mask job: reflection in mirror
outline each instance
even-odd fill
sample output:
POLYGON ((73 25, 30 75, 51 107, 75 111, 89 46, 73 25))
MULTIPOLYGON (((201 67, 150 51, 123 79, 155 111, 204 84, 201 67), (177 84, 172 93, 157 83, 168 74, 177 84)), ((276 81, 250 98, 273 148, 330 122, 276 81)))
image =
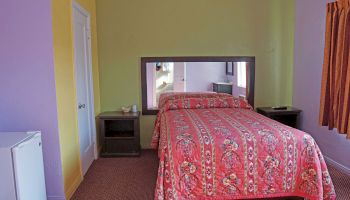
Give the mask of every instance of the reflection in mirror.
POLYGON ((247 74, 247 62, 148 62, 146 65, 147 93, 147 108, 151 110, 158 108, 159 95, 166 92, 215 92, 232 94, 233 96, 246 99, 247 93, 247 85, 249 85, 247 76, 249 72, 247 74))

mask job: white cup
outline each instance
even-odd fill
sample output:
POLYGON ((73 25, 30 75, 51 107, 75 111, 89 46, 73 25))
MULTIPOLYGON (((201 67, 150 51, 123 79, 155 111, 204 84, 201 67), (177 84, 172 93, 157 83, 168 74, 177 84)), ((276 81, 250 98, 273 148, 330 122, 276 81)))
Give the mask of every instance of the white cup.
POLYGON ((132 112, 136 113, 137 111, 137 105, 132 105, 132 112))

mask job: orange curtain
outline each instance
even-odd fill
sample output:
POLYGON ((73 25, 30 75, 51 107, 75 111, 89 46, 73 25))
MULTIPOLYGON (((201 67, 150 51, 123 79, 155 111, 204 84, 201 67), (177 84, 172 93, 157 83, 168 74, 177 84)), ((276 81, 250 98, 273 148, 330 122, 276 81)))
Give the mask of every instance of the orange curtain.
POLYGON ((321 125, 327 126, 331 129, 336 128, 339 133, 346 134, 350 140, 350 60, 350 0, 339 0, 335 2, 327 4, 326 29, 325 41, 324 58, 322 77, 321 95, 319 120, 321 125))

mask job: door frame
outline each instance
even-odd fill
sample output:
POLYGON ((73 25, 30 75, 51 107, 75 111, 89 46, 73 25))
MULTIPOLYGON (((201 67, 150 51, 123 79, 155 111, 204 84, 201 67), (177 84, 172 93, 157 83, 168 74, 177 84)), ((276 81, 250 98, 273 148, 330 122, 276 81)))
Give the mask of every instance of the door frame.
MULTIPOLYGON (((97 143, 96 124, 95 120, 94 101, 94 96, 92 70, 92 55, 91 34, 91 18, 90 13, 74 0, 72 2, 72 23, 73 33, 72 31, 73 37, 73 47, 75 50, 74 33, 74 9, 86 16, 87 20, 87 28, 88 44, 87 49, 88 47, 88 54, 87 52, 88 60, 87 58, 88 63, 88 67, 87 71, 88 75, 88 83, 87 87, 88 93, 88 101, 87 105, 89 109, 90 127, 89 127, 92 134, 93 139, 94 151, 94 159, 96 160, 98 157, 97 143)), ((77 71, 77 66, 75 60, 75 54, 74 56, 74 66, 75 82, 75 86, 76 86, 78 78, 77 71)), ((77 92, 77 88, 76 91, 76 109, 79 102, 78 103, 77 92)), ((81 164, 81 169, 82 167, 82 160, 80 160, 81 164)), ((79 129, 78 131, 78 135, 80 138, 79 129)), ((80 144, 79 142, 79 146, 80 148, 80 144)), ((77 109, 76 112, 78 112, 77 109)), ((81 158, 81 153, 80 156, 81 158)))

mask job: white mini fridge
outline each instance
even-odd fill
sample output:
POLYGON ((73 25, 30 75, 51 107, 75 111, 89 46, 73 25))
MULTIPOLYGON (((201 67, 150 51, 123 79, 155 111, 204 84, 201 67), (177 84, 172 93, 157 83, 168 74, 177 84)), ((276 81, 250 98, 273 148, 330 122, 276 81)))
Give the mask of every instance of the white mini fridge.
POLYGON ((46 200, 46 194, 43 159, 41 137, 41 132, 0 132, 0 200, 46 200))

